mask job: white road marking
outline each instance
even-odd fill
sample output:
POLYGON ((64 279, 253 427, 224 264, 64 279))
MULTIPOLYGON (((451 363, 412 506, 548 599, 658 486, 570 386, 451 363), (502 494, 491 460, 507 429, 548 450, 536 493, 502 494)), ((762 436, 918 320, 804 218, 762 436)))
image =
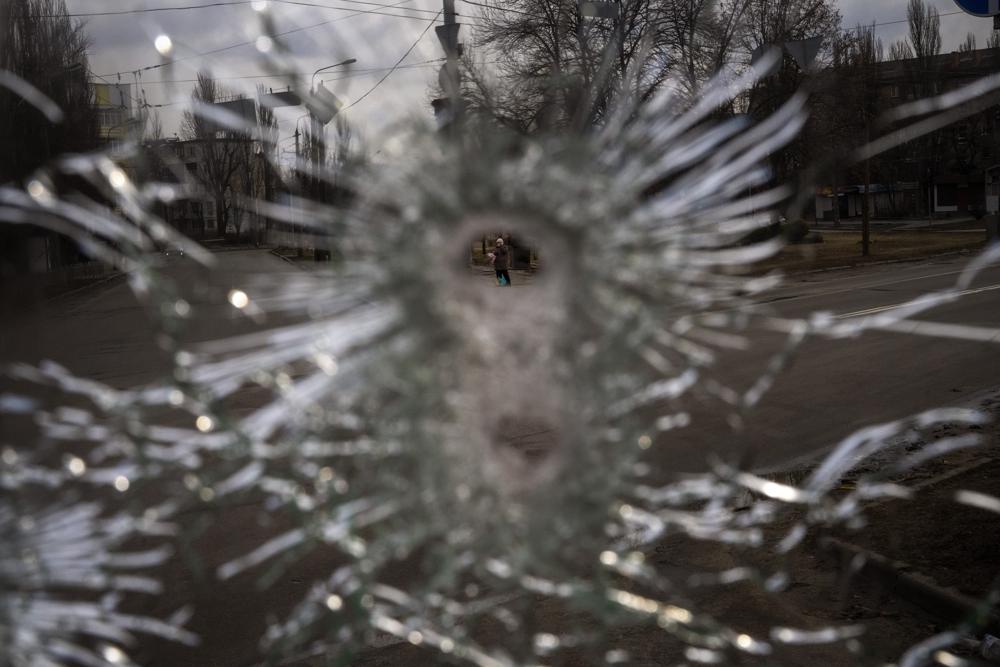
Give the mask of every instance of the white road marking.
MULTIPOLYGON (((916 280, 926 280, 930 278, 942 278, 946 276, 956 276, 965 272, 964 268, 953 271, 945 271, 941 273, 929 273, 924 275, 907 278, 900 278, 869 284, 855 285, 851 287, 846 287, 809 294, 798 294, 787 298, 764 302, 766 304, 781 304, 804 299, 813 299, 834 294, 843 294, 847 292, 855 292, 859 290, 873 289, 912 282, 916 280)), ((989 268, 996 268, 998 264, 990 264, 989 268)), ((784 287, 793 287, 790 283, 784 287)))
POLYGON ((969 325, 951 324, 919 320, 908 319, 876 326, 875 329, 915 335, 920 335, 938 338, 947 338, 977 342, 1000 343, 1000 329, 969 325))
MULTIPOLYGON (((856 317, 871 315, 891 310, 904 305, 917 304, 922 300, 918 300, 880 306, 842 314, 836 315, 836 319, 848 319, 856 317)), ((1000 284, 996 284, 977 288, 971 288, 954 293, 954 296, 959 297, 1000 289, 1000 284)), ((930 302, 936 301, 936 297, 930 296, 926 299, 930 302)))

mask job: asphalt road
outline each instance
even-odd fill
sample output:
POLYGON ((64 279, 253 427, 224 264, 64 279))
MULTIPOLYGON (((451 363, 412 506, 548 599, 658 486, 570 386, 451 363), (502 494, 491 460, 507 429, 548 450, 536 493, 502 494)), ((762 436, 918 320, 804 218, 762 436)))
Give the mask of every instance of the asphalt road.
MULTIPOLYGON (((747 465, 763 470, 778 470, 815 458, 855 430, 873 423, 893 420, 937 406, 966 404, 985 391, 1000 385, 1000 344, 868 330, 857 338, 842 340, 810 339, 798 350, 791 365, 779 375, 774 386, 747 416, 745 429, 737 433, 714 417, 712 405, 694 409, 693 426, 662 442, 665 450, 680 468, 701 466, 706 450, 739 458, 747 465)), ((800 318, 825 311, 841 317, 875 312, 954 285, 969 258, 953 258, 806 274, 792 278, 761 301, 778 318, 800 318)), ((990 328, 1000 327, 1000 288, 1000 266, 993 265, 980 273, 968 293, 957 301, 921 313, 916 320, 990 328)), ((767 352, 776 352, 781 339, 760 334, 753 339, 756 355, 740 354, 723 361, 723 377, 738 389, 747 389, 762 371, 767 352)))
MULTIPOLYGON (((817 455, 857 428, 941 405, 963 404, 979 393, 1000 385, 1000 348, 999 344, 871 331, 851 340, 814 339, 806 342, 762 402, 746 417, 745 428, 735 433, 726 422, 720 404, 707 400, 684 405, 693 415, 693 426, 661 436, 656 445, 673 469, 688 470, 703 466, 707 451, 737 457, 757 468, 776 468, 817 455)), ((122 279, 24 311, 0 329, 0 361, 36 362, 50 358, 80 375, 123 388, 154 380, 170 369, 169 359, 159 348, 147 305, 138 302, 122 279)), ((803 317, 821 311, 844 315, 894 305, 954 284, 969 258, 957 257, 807 274, 792 278, 760 300, 768 313, 784 318, 803 317)), ((244 285, 251 276, 293 274, 299 270, 261 250, 216 253, 217 267, 205 272, 184 259, 171 258, 166 269, 196 313, 189 326, 189 340, 209 340, 246 330, 249 322, 225 302, 227 290, 244 285)), ((983 270, 969 295, 920 315, 920 320, 1000 328, 1000 288, 1000 265, 983 270)), ((781 335, 753 332, 751 350, 722 357, 716 377, 739 391, 748 388, 783 341, 781 335)))
MULTIPOLYGON (((703 469, 709 452, 763 469, 783 469, 816 456, 858 427, 943 405, 967 404, 979 394, 1000 385, 1000 345, 870 331, 851 340, 810 340, 737 432, 730 427, 718 402, 694 399, 686 407, 693 414, 692 426, 661 435, 652 452, 668 471, 703 469)), ((170 583, 171 594, 144 600, 134 611, 165 617, 183 604, 192 604, 196 612, 189 626, 206 640, 196 651, 165 642, 143 642, 136 657, 142 665, 248 665, 257 662, 256 644, 263 631, 264 610, 280 618, 304 595, 310 582, 325 578, 338 555, 316 550, 296 564, 280 584, 261 592, 255 585, 260 572, 251 571, 227 581, 208 584, 203 573, 245 552, 247 544, 258 544, 281 528, 280 521, 265 525, 258 505, 229 507, 194 546, 205 567, 204 572, 180 559, 171 560, 161 578, 170 583)), ((24 312, 0 328, 0 362, 52 359, 79 374, 122 388, 155 380, 170 369, 169 359, 158 347, 148 307, 137 301, 124 281, 119 279, 24 312)), ((954 258, 811 274, 793 278, 761 300, 765 309, 778 318, 804 317, 816 311, 849 314, 895 305, 954 283, 968 259, 954 258)), ((191 340, 211 340, 248 329, 247 321, 225 302, 226 292, 262 275, 277 281, 300 271, 261 250, 216 253, 217 267, 208 273, 180 259, 171 259, 165 273, 178 282, 195 315, 188 335, 191 340)), ((971 292, 959 301, 922 314, 920 319, 982 327, 1000 327, 1000 285, 1000 265, 984 271, 971 292)), ((738 389, 749 387, 783 339, 777 333, 755 332, 750 351, 723 357, 716 377, 738 389)), ((703 567, 732 567, 720 551, 715 564, 702 549, 694 556, 703 567)), ((248 394, 240 399, 250 406, 258 399, 248 394)), ((384 664, 403 664, 390 655, 384 664)), ((3 437, 19 437, 8 429, 3 437)))

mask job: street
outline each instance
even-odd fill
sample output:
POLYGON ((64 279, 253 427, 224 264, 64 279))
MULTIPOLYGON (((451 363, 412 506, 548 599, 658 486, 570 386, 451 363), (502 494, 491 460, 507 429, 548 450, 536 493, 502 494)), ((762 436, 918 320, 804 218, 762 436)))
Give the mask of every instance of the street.
MULTIPOLYGON (((688 404, 693 425, 660 435, 651 453, 666 471, 702 470, 710 453, 764 470, 789 470, 811 460, 857 428, 941 405, 964 405, 999 385, 998 345, 869 331, 856 339, 807 341, 792 365, 748 417, 743 431, 733 432, 717 402, 699 400, 688 404)), ((2 328, 3 362, 52 359, 81 375, 121 388, 154 381, 171 367, 157 346, 147 307, 136 301, 124 280, 116 280, 44 305, 2 328)), ((255 571, 205 587, 202 573, 177 560, 165 569, 171 595, 149 600, 141 612, 166 615, 183 603, 194 603, 196 612, 190 626, 206 640, 196 651, 159 641, 151 642, 139 655, 147 665, 252 665, 266 610, 280 617, 305 594, 308 582, 324 578, 337 556, 316 550, 267 591, 257 591, 255 571)), ((796 276, 761 300, 775 317, 803 317, 818 311, 848 314, 895 305, 954 283, 968 258, 950 258, 796 276)), ((252 278, 291 279, 301 270, 259 249, 216 253, 217 266, 211 271, 194 270, 185 260, 171 259, 164 274, 183 285, 181 292, 196 312, 189 334, 190 341, 209 340, 246 330, 248 322, 225 303, 225 293, 252 278)), ((198 553, 206 572, 245 552, 247 544, 259 544, 281 527, 261 524, 259 507, 251 504, 220 509, 214 526, 199 540, 198 553)), ((1000 327, 1000 309, 995 308, 1000 282, 1000 266, 991 266, 972 285, 977 290, 954 303, 923 314, 920 319, 985 327, 1000 327)), ((783 338, 776 333, 754 332, 750 352, 722 358, 716 378, 744 390, 762 370, 768 355, 780 348, 783 338)), ((696 558, 701 568, 722 570, 737 564, 725 550, 693 551, 682 549, 667 559, 696 558)), ((723 598, 704 601, 708 610, 729 610, 748 618, 733 602, 723 598)), ((798 611, 774 611, 768 622, 794 622, 798 611)), ((532 286, 515 274, 514 280, 526 293, 532 286)), ((498 289, 487 275, 482 278, 483 289, 498 289)), ((363 664, 399 664, 400 657, 363 664)), ((750 595, 744 604, 767 604, 750 595)), ((254 405, 254 396, 244 396, 247 407, 254 405)))
MULTIPOLYGON (((735 435, 725 423, 718 404, 698 402, 688 406, 696 426, 665 434, 658 445, 674 470, 695 470, 704 465, 706 452, 739 457, 759 469, 781 469, 791 462, 807 462, 862 425, 894 419, 936 406, 960 404, 1000 383, 1000 348, 995 344, 870 331, 852 340, 809 339, 748 418, 745 430, 735 435)), ((170 369, 169 361, 156 345, 154 328, 144 305, 137 302, 123 279, 43 305, 4 327, 0 336, 1 361, 35 362, 50 358, 82 376, 122 388, 152 381, 170 369)), ((851 314, 896 305, 954 284, 969 258, 956 256, 932 260, 798 275, 762 299, 766 311, 779 318, 802 318, 816 312, 851 314)), ((225 293, 255 275, 274 274, 276 280, 300 270, 261 250, 216 253, 217 268, 197 271, 185 260, 172 259, 164 274, 178 282, 195 311, 188 334, 190 342, 217 339, 245 329, 248 322, 224 302, 225 293)), ((1000 285, 1000 265, 985 269, 971 287, 988 288, 922 314, 920 320, 1000 328, 999 292, 990 288, 1000 285)), ((750 352, 723 358, 714 377, 744 391, 762 371, 769 355, 779 349, 783 336, 754 331, 750 352)), ((530 289, 521 276, 514 274, 514 285, 530 289)))

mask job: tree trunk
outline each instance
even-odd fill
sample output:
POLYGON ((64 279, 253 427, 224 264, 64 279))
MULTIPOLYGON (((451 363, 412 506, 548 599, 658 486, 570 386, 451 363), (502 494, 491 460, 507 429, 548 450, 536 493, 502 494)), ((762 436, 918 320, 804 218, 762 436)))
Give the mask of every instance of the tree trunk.
POLYGON ((867 257, 870 253, 870 209, 871 205, 870 200, 871 181, 870 158, 865 160, 864 178, 865 182, 864 186, 865 190, 863 194, 862 205, 862 255, 867 257))
POLYGON ((833 200, 834 222, 834 227, 839 228, 841 224, 839 201, 839 175, 836 167, 833 172, 833 200))
POLYGON ((928 178, 927 185, 927 206, 928 226, 932 226, 934 214, 935 196, 935 185, 932 178, 928 178))
POLYGON ((225 236, 227 225, 226 207, 223 196, 219 196, 217 195, 215 199, 216 221, 217 228, 215 233, 219 233, 220 229, 223 236, 225 236))

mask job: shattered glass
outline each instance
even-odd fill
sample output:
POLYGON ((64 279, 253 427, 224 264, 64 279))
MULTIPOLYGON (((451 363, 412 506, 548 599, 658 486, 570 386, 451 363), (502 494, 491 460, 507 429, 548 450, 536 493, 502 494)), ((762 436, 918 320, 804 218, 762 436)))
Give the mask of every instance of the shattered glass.
MULTIPOLYGON (((298 583, 295 603, 265 609, 253 655, 276 664, 371 664, 371 646, 390 651, 390 664, 469 663, 484 666, 558 664, 835 664, 864 660, 865 622, 783 626, 771 609, 795 583, 782 560, 866 526, 867 510, 885 499, 911 501, 921 492, 898 481, 902 472, 985 443, 986 410, 946 406, 858 428, 805 466, 785 466, 741 445, 740 434, 764 396, 810 340, 831 339, 845 346, 871 330, 981 343, 1000 343, 998 329, 919 319, 922 313, 970 294, 979 273, 1000 259, 995 243, 969 262, 950 288, 857 316, 779 317, 765 299, 782 281, 777 272, 751 277, 739 269, 777 253, 781 240, 740 245, 747 233, 769 222, 794 188, 773 185, 767 159, 803 130, 808 98, 800 93, 765 120, 717 119, 713 111, 749 87, 773 65, 773 54, 739 77, 719 77, 691 104, 666 91, 643 105, 626 98, 593 134, 519 139, 479 126, 467 133, 438 133, 422 125, 407 129, 377 162, 319 176, 352 191, 349 201, 243 202, 331 247, 331 264, 212 277, 217 257, 161 220, 157 206, 184 194, 174 184, 134 181, 114 155, 62 155, 25 182, 0 185, 0 220, 44 227, 74 239, 90 256, 118 267, 145 306, 163 362, 154 377, 97 379, 48 359, 4 366, 0 515, 0 663, 16 665, 118 665, 151 658, 149 646, 198 645, 192 622, 204 597, 237 608, 248 592, 298 583), (529 283, 498 290, 467 267, 468 247, 499 230, 530 241, 542 264, 529 283), (722 415, 728 439, 692 452, 687 437, 707 411, 722 415), (190 285, 176 280, 160 249, 181 248, 190 285), (732 382, 734 360, 753 360, 750 381, 732 382), (721 608, 718 600, 736 587, 746 612, 721 608), (87 182, 90 194, 57 188, 69 175, 87 182), (927 446, 910 447, 946 425, 952 432, 927 446), (180 562, 202 572, 196 584, 179 576, 180 562)), ((984 616, 926 636, 898 664, 970 664, 949 651, 991 621, 984 616)), ((943 123, 999 84, 990 81, 895 111, 894 123, 933 114, 943 123)), ((264 12, 256 38, 262 61, 308 93, 264 12)), ((29 84, 5 72, 0 82, 55 121, 60 110, 29 84)), ((254 133, 258 128, 208 105, 195 110, 222 126, 254 133)), ((1000 513, 1000 499, 962 490, 957 503, 1000 513)), ((885 150, 895 139, 887 136, 865 150, 885 150)))

